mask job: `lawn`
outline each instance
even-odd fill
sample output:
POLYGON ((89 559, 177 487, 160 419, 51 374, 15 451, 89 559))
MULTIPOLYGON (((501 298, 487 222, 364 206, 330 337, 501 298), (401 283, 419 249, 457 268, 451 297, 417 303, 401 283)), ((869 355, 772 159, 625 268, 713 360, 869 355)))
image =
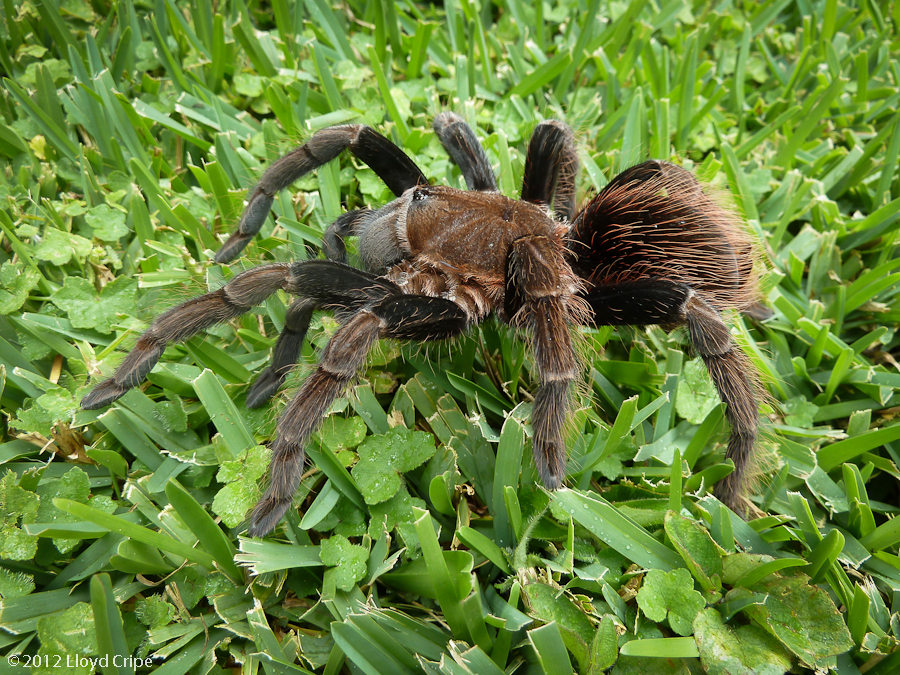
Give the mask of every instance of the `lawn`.
POLYGON ((900 3, 768 0, 748 3, 673 0, 445 3, 205 0, 2 0, 0 21, 0 405, 0 664, 11 673, 379 673, 567 673, 780 675, 787 672, 891 675, 900 671, 900 370, 900 255, 900 3), (245 196, 267 165, 323 127, 348 122, 368 124, 403 148, 433 182, 465 187, 430 127, 437 113, 455 110, 477 131, 506 196, 518 196, 528 138, 541 119, 564 119, 575 131, 581 165, 577 198, 584 203, 617 173, 652 156, 685 166, 743 217, 758 246, 762 296, 772 318, 731 317, 732 334, 761 374, 769 396, 760 408, 763 430, 751 519, 742 520, 712 497, 711 484, 729 473, 725 411, 683 330, 609 327, 577 330, 583 369, 568 430, 567 490, 543 491, 531 457, 531 410, 538 379, 524 337, 493 319, 448 344, 381 342, 345 398, 339 399, 307 448, 311 461, 288 517, 265 539, 246 537, 246 515, 260 495, 276 420, 340 324, 328 313, 316 312, 297 367, 278 396, 258 410, 244 407, 249 384, 267 365, 291 298, 280 292, 254 311, 168 348, 147 381, 107 408, 83 412, 78 403, 97 381, 110 375, 155 316, 259 263, 321 257, 322 233, 343 212, 393 199, 373 171, 347 153, 279 193, 261 232, 236 262, 219 266, 212 257, 239 220, 245 196))

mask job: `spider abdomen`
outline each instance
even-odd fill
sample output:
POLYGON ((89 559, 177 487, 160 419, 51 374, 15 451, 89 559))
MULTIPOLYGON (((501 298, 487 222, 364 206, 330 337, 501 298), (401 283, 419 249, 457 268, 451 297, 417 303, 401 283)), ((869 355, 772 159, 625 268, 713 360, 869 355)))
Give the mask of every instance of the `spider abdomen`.
POLYGON ((577 217, 572 228, 569 247, 577 257, 576 267, 583 276, 598 286, 615 284, 649 278, 662 278, 685 284, 702 293, 717 309, 744 308, 755 300, 755 281, 752 271, 752 248, 736 217, 703 192, 695 178, 685 170, 665 162, 651 161, 634 167, 619 175, 600 192, 577 217))

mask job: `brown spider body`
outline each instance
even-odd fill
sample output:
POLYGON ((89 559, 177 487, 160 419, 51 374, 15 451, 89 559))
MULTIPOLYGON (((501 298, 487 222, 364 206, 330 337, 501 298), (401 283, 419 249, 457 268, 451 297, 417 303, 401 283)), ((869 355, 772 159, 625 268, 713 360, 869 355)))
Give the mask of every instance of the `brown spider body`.
MULTIPOLYGON (((556 251, 564 251, 564 236, 568 228, 551 218, 546 209, 534 204, 512 199, 495 192, 474 193, 443 186, 414 187, 391 204, 403 203, 405 207, 398 210, 394 224, 397 246, 404 258, 388 267, 367 266, 368 271, 383 275, 398 285, 405 293, 444 297, 460 305, 465 311, 470 322, 479 322, 494 311, 507 322, 504 304, 508 253, 526 240, 547 241, 547 246, 556 251)), ((564 259, 553 260, 553 266, 565 280, 564 287, 569 298, 575 298, 582 284, 564 259)), ((361 247, 366 247, 366 230, 362 228, 361 247)), ((554 288, 561 283, 554 279, 554 288)))
POLYGON ((325 230, 322 248, 326 259, 264 265, 236 275, 226 286, 169 310, 154 321, 111 378, 97 385, 81 402, 86 410, 106 405, 139 384, 161 356, 167 343, 183 340, 203 329, 246 312, 280 288, 296 296, 289 309, 269 367, 253 384, 246 399, 249 407, 261 406, 276 392, 295 363, 314 310, 333 310, 341 325, 323 351, 318 365, 279 418, 266 492, 250 516, 250 535, 263 535, 272 530, 291 504, 302 474, 306 444, 328 410, 364 364, 377 339, 438 340, 456 336, 492 314, 528 334, 539 381, 532 412, 533 452, 538 474, 549 489, 561 488, 567 475, 563 429, 578 365, 570 332, 577 325, 684 325, 726 406, 732 428, 727 453, 736 470, 716 486, 715 495, 732 508, 743 510, 746 472, 757 434, 756 379, 752 367, 733 341, 719 311, 745 308, 756 299, 751 248, 735 216, 717 205, 686 170, 664 162, 648 161, 617 176, 579 214, 575 212, 575 177, 578 163, 571 130, 558 121, 540 123, 529 144, 520 201, 499 194, 489 161, 471 129, 456 115, 444 112, 433 124, 440 140, 462 172, 469 191, 430 185, 418 167, 395 145, 366 126, 346 125, 320 130, 308 142, 271 165, 251 192, 239 227, 215 257, 219 263, 235 258, 264 223, 277 191, 348 149, 377 173, 397 198, 380 208, 346 212, 325 230), (346 265, 345 237, 356 236, 363 270, 346 265))

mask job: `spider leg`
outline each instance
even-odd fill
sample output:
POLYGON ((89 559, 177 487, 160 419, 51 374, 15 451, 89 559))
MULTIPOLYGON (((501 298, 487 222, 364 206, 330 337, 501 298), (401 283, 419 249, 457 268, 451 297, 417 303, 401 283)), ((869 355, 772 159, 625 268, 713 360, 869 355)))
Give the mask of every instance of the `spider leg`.
POLYGON ((292 263, 286 290, 291 294, 314 300, 318 307, 354 312, 372 303, 402 292, 393 282, 351 266, 327 260, 309 260, 292 263))
POLYGON ((168 343, 184 341, 201 330, 244 314, 281 288, 285 287, 289 278, 290 265, 286 263, 277 263, 253 268, 236 276, 220 289, 192 299, 160 315, 142 335, 111 378, 100 383, 81 400, 82 409, 95 409, 108 404, 124 395, 128 390, 140 384, 161 357, 168 343))
POLYGON ((290 506, 300 481, 305 461, 305 444, 319 425, 323 416, 364 362, 367 354, 379 337, 382 322, 370 311, 361 311, 335 334, 324 349, 318 368, 304 382, 300 390, 284 411, 278 422, 277 437, 270 447, 269 484, 264 494, 251 513, 248 534, 252 536, 263 536, 272 530, 290 506))
POLYGON ((260 229, 268 214, 276 194, 304 175, 334 159, 345 149, 372 168, 397 197, 407 189, 416 185, 427 185, 428 181, 415 163, 399 148, 386 138, 369 127, 361 125, 339 125, 318 131, 307 142, 276 161, 265 171, 257 184, 249 193, 239 227, 216 254, 216 262, 225 263, 235 259, 260 229))
POLYGON ((593 321, 594 325, 615 325, 686 324, 691 342, 703 360, 721 400, 727 404, 726 417, 732 429, 726 453, 735 465, 734 471, 715 485, 714 492, 716 497, 737 513, 745 512, 745 497, 748 469, 752 459, 758 431, 757 386, 754 369, 743 352, 733 341, 727 326, 716 309, 699 294, 686 285, 663 279, 651 278, 607 286, 599 286, 586 293, 585 297, 594 312, 593 321))
POLYGON ((668 325, 683 322, 678 313, 691 295, 691 289, 686 285, 659 278, 651 278, 608 285, 598 285, 583 294, 593 312, 593 325, 632 325, 639 326, 659 324, 668 325))
MULTIPOLYGON (((249 408, 261 407, 276 393, 295 364, 314 310, 321 307, 328 307, 341 313, 354 312, 380 297, 400 292, 399 288, 358 269, 325 261, 307 261, 296 265, 291 277, 289 291, 301 296, 291 304, 288 310, 283 331, 276 342, 271 365, 261 374, 250 388, 246 403, 249 408), (359 290, 370 286, 368 293, 359 290)), ((441 339, 442 321, 434 312, 433 307, 437 299, 430 298, 425 321, 420 327, 416 308, 424 301, 414 300, 417 296, 401 295, 401 299, 383 302, 380 311, 385 312, 389 325, 397 324, 390 336, 395 338, 424 340, 441 339), (395 315, 394 303, 398 303, 406 314, 395 315), (409 329, 409 335, 403 335, 401 329, 409 329)), ((457 305, 449 301, 439 300, 447 304, 451 324, 455 326, 457 305)))
POLYGON ((722 401, 727 404, 725 415, 732 428, 725 457, 733 460, 735 470, 715 485, 714 495, 736 513, 745 513, 748 470, 753 457, 758 430, 757 384, 754 377, 755 371, 744 353, 733 341, 727 326, 723 322, 718 311, 698 295, 694 293, 683 307, 691 341, 700 354, 722 401))
POLYGON ((557 120, 547 120, 539 124, 533 132, 526 157, 521 199, 530 202, 552 205, 557 219, 572 221, 575 215, 575 179, 579 164, 572 130, 565 124, 557 120))
POLYGON ((542 236, 528 236, 515 240, 507 256, 507 297, 513 296, 514 300, 506 304, 507 317, 516 323, 524 323, 530 327, 535 361, 540 380, 532 411, 533 452, 537 470, 545 486, 551 489, 561 488, 565 476, 566 454, 563 432, 570 397, 570 385, 577 377, 577 362, 572 344, 569 325, 573 322, 573 306, 575 301, 560 270, 567 268, 556 246, 549 238, 542 236))
POLYGON ((456 164, 460 167, 469 191, 497 191, 496 180, 486 153, 469 125, 457 114, 450 112, 445 112, 438 115, 434 120, 433 127, 441 143, 456 164))
POLYGON ((358 209, 343 214, 328 226, 323 236, 322 246, 326 259, 337 262, 346 263, 346 248, 344 242, 344 238, 356 235, 355 226, 372 210, 368 209, 358 209))
POLYGON ((426 296, 391 295, 358 311, 334 335, 325 348, 316 371, 305 380, 300 390, 279 419, 276 439, 271 446, 272 457, 269 470, 269 485, 250 517, 249 536, 263 536, 272 530, 291 505, 302 475, 305 459, 305 445, 332 404, 364 364, 369 351, 379 337, 406 339, 445 339, 462 332, 468 325, 468 316, 459 306, 448 300, 426 296))
POLYGON ((290 305, 286 314, 284 328, 279 336, 272 354, 272 363, 263 371, 250 388, 246 400, 246 406, 251 409, 263 406, 281 387, 288 373, 296 364, 313 312, 316 308, 316 302, 307 298, 299 298, 290 305))
MULTIPOLYGON (((263 406, 278 390, 284 382, 286 375, 295 365, 316 304, 308 299, 298 299, 290 306, 287 313, 284 328, 276 343, 272 358, 272 363, 257 379, 251 387, 246 400, 247 407, 254 408, 263 406)), ((346 264, 345 237, 354 235, 356 225, 372 210, 366 209, 359 209, 341 215, 328 227, 323 237, 323 250, 328 261, 346 264)))

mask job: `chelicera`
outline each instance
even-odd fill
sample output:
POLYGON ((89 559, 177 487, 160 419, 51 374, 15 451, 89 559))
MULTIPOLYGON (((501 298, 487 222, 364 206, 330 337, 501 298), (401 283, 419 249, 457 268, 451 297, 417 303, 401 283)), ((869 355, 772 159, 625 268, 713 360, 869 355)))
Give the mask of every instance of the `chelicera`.
POLYGON ((280 416, 272 449, 268 488, 250 516, 249 534, 263 536, 272 530, 290 507, 304 468, 306 443, 330 407, 366 361, 370 349, 381 338, 421 341, 442 340, 457 336, 491 315, 520 329, 530 342, 539 379, 532 414, 534 462, 545 487, 558 490, 567 476, 563 429, 579 367, 571 333, 578 325, 685 325, 691 344, 703 360, 726 409, 731 432, 726 453, 736 469, 715 486, 715 495, 731 508, 743 512, 748 464, 754 450, 758 425, 756 377, 752 366, 733 340, 721 312, 748 308, 755 300, 756 286, 750 245, 737 218, 711 198, 688 171, 664 161, 648 161, 620 173, 578 213, 574 192, 578 163, 572 131, 558 120, 539 123, 530 139, 520 200, 500 195, 487 155, 470 127, 453 112, 436 117, 433 130, 461 171, 469 191, 431 184, 416 165, 398 146, 365 125, 341 125, 318 131, 304 144, 272 164, 249 194, 240 226, 215 256, 221 264, 235 259, 264 223, 276 194, 300 177, 337 157, 345 148, 374 170, 397 198, 379 209, 360 209, 343 214, 324 232, 323 259, 261 265, 237 275, 220 289, 185 302, 157 317, 111 377, 96 386, 81 402, 86 410, 107 405, 143 381, 170 342, 182 341, 204 329, 243 314, 280 289, 294 296, 269 366, 250 388, 246 405, 260 407, 274 395, 295 363, 314 310, 332 310, 341 325, 324 348, 318 365, 280 416), (356 236, 364 270, 346 264, 345 237, 356 236))

